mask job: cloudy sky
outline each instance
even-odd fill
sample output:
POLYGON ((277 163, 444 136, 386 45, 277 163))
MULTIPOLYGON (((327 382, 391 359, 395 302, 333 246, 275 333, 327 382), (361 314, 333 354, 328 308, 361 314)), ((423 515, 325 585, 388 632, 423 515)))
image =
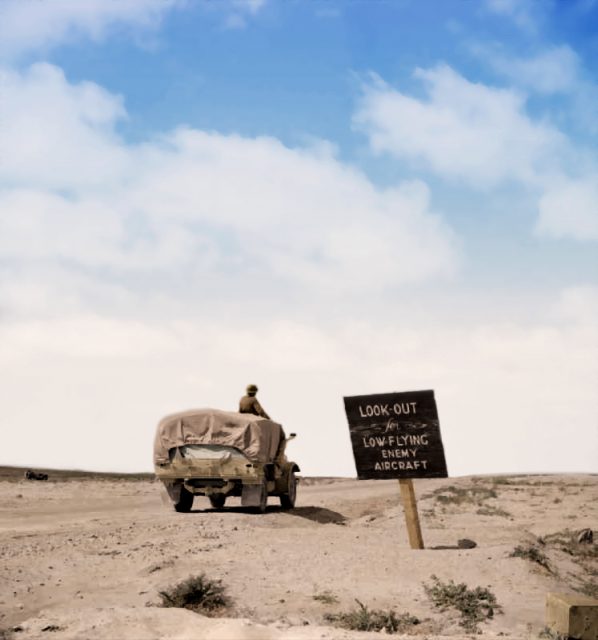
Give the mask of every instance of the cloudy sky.
POLYGON ((513 472, 598 472, 598 2, 591 0, 424 0, 2 0, 0 7, 0 372, 2 441, 0 464, 149 472, 154 426, 163 415, 186 408, 209 406, 234 410, 248 382, 260 385, 260 399, 271 415, 298 436, 289 451, 308 475, 355 475, 342 396, 434 388, 450 475, 513 472))

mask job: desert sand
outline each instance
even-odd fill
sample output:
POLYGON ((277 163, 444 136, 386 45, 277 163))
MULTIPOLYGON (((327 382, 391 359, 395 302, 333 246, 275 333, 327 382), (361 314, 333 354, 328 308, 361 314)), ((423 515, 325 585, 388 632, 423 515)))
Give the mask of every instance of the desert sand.
POLYGON ((409 545, 397 481, 361 481, 350 479, 304 479, 299 486, 297 508, 284 512, 271 497, 266 515, 243 510, 233 498, 222 511, 212 510, 206 498, 196 498, 191 514, 176 513, 164 503, 155 480, 54 478, 46 482, 18 479, 0 481, 0 638, 207 640, 247 639, 380 638, 380 633, 338 629, 325 616, 355 609, 357 600, 368 608, 410 613, 421 621, 400 637, 468 639, 474 635, 462 628, 458 611, 436 609, 424 589, 435 574, 440 580, 489 588, 503 610, 479 625, 481 638, 537 638, 544 628, 546 592, 592 592, 598 581, 597 553, 580 560, 562 541, 583 528, 598 529, 598 475, 468 477, 414 481, 426 549, 413 551, 409 545), (185 579, 202 573, 223 583, 234 604, 215 619, 185 609, 160 607, 159 592, 185 579), (547 566, 534 560, 510 555, 516 547, 535 547, 547 558, 547 566), (458 539, 474 539, 476 548, 458 549, 458 539), (551 534, 565 531, 559 542, 551 534))

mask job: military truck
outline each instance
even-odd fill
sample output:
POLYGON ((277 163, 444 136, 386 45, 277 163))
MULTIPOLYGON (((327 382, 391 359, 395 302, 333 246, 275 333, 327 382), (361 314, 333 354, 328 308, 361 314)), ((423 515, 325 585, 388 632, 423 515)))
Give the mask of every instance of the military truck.
POLYGON ((158 423, 154 444, 154 465, 156 477, 163 483, 167 501, 177 512, 190 512, 196 495, 206 496, 215 510, 223 508, 229 496, 241 497, 241 505, 261 513, 266 511, 268 496, 278 496, 282 509, 291 509, 295 506, 299 466, 286 458, 286 445, 296 434, 286 437, 281 424, 257 416, 213 409, 196 409, 167 416, 158 423))

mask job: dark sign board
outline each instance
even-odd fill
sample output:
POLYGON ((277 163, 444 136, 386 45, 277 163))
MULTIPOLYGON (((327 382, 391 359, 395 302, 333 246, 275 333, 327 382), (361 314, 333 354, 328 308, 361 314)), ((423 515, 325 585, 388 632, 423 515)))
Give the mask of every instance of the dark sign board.
POLYGON ((441 437, 437 409, 433 390, 345 397, 344 400, 358 476, 359 479, 421 478, 448 477, 447 469, 441 437))

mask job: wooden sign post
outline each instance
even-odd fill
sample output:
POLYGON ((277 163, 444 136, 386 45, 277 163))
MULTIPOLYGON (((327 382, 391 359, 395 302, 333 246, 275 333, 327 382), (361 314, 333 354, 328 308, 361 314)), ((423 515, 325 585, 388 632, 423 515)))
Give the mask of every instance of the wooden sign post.
POLYGON ((399 479, 401 497, 403 505, 409 541, 412 549, 424 549, 424 544, 419 519, 413 483, 412 479, 399 479))
POLYGON ((448 477, 434 394, 432 390, 345 397, 344 400, 358 476, 359 479, 383 479, 398 478, 410 545, 416 550, 424 547, 412 478, 448 477))

